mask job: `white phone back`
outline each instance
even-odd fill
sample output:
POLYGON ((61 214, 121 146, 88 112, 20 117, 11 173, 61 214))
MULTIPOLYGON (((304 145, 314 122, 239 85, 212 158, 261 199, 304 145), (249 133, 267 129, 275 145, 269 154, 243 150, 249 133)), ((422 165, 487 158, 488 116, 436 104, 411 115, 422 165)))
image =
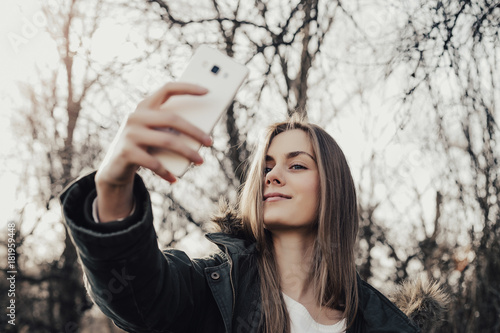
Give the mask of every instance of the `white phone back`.
MULTIPOLYGON (((196 84, 206 88, 210 91, 206 95, 200 96, 184 95, 172 97, 163 104, 161 109, 178 114, 207 133, 211 133, 218 120, 231 104, 235 95, 248 73, 248 69, 222 53, 210 47, 202 45, 195 52, 186 69, 178 81, 196 84), (215 65, 219 68, 217 74, 212 71, 215 65)), ((167 150, 160 150, 154 153, 166 169, 178 177, 183 176, 190 164, 189 160, 178 154, 167 150)), ((195 150, 200 149, 200 144, 186 135, 174 131, 174 133, 184 140, 188 146, 195 150)))

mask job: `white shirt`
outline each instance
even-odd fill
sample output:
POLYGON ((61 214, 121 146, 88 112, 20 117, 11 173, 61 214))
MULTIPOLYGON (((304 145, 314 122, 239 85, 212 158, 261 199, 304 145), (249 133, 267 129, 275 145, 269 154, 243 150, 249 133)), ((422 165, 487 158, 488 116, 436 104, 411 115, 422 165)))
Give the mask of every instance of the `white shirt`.
POLYGON ((323 325, 316 322, 312 317, 306 308, 301 304, 283 293, 284 300, 288 310, 291 324, 291 333, 302 333, 306 332, 311 333, 340 333, 345 332, 346 328, 346 323, 345 319, 340 320, 340 321, 333 325, 323 325))

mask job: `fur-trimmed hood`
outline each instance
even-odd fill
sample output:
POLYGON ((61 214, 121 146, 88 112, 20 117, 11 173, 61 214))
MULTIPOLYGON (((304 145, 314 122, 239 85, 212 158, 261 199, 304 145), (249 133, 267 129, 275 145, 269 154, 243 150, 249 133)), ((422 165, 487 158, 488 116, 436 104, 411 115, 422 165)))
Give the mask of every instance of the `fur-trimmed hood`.
POLYGON ((214 225, 214 232, 221 232, 229 235, 242 237, 244 235, 244 231, 241 217, 239 216, 238 212, 234 207, 230 206, 226 200, 222 199, 219 202, 218 211, 212 215, 211 220, 214 225))
POLYGON ((444 319, 447 306, 449 302, 449 296, 437 282, 431 282, 426 279, 419 278, 412 281, 407 281, 397 287, 396 290, 389 295, 389 299, 411 320, 421 329, 421 332, 428 332, 433 328, 437 328, 444 319))
MULTIPOLYGON (((449 299, 448 295, 437 282, 431 282, 422 278, 417 279, 405 282, 394 289, 389 295, 389 300, 395 304, 414 324, 420 328, 421 332, 428 332, 433 328, 437 328, 444 319, 446 309, 449 299)), ((245 237, 245 234, 241 218, 236 210, 225 201, 221 200, 219 203, 219 209, 217 213, 212 216, 212 221, 215 225, 215 231, 238 237, 245 237)))

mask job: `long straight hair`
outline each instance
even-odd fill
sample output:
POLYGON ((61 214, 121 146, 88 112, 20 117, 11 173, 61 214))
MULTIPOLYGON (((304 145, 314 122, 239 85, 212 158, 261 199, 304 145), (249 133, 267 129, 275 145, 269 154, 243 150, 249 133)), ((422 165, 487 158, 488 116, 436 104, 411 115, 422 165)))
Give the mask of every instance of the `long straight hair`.
POLYGON ((262 313, 260 322, 261 330, 266 333, 289 332, 290 320, 281 291, 281 285, 270 232, 264 228, 263 213, 263 193, 265 156, 274 137, 286 131, 296 129, 304 131, 308 136, 316 158, 320 182, 317 222, 315 226, 317 234, 313 249, 314 253, 311 265, 309 280, 313 287, 317 303, 322 306, 343 311, 342 318, 346 318, 349 328, 355 317, 358 306, 358 294, 354 250, 358 229, 358 217, 356 191, 348 164, 342 151, 334 139, 320 127, 294 118, 287 121, 275 124, 269 127, 264 144, 255 156, 242 192, 239 208, 244 230, 256 240, 259 252, 258 267, 260 278, 260 284, 262 313))

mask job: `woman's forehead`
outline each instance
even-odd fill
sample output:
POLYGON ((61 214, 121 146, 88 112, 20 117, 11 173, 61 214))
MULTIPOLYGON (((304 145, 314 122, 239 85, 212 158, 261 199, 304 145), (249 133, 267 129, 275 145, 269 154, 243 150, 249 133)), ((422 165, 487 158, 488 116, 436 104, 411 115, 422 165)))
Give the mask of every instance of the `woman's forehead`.
POLYGON ((280 133, 273 138, 270 144, 266 155, 271 157, 286 154, 297 151, 302 151, 314 156, 314 153, 312 145, 308 135, 305 131, 298 129, 293 129, 280 133))

